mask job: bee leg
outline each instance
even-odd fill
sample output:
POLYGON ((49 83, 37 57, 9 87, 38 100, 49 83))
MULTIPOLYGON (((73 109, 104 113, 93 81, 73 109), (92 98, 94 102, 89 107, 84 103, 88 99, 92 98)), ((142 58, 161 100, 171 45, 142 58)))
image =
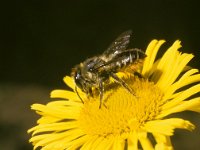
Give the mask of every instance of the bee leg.
POLYGON ((100 98, 100 102, 99 109, 100 109, 102 105, 103 95, 104 89, 102 80, 100 80, 99 83, 99 88, 100 98))
POLYGON ((77 89, 77 86, 75 86, 75 91, 77 94, 82 103, 84 104, 84 102, 80 96, 77 89))
POLYGON ((134 72, 134 75, 142 79, 143 77, 144 79, 143 75, 138 72, 134 72))
POLYGON ((94 96, 92 90, 92 88, 89 88, 88 92, 89 94, 89 96, 93 97, 94 96))
POLYGON ((114 73, 110 73, 110 75, 115 81, 116 82, 120 84, 121 85, 132 94, 135 95, 135 94, 131 88, 121 79, 115 74, 114 73))

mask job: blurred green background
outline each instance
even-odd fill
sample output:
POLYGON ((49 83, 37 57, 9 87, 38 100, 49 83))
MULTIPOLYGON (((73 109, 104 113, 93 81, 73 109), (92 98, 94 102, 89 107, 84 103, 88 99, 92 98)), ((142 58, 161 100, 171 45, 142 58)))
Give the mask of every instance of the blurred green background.
MULTIPOLYGON (((190 64, 194 67, 200 68, 199 58, 200 60, 200 14, 199 10, 200 2, 197 0, 185 1, 171 0, 160 0, 145 1, 127 0, 123 1, 99 0, 94 1, 90 0, 28 0, 23 0, 15 2, 8 2, 2 5, 1 14, 1 26, 0 63, 0 150, 28 150, 33 148, 28 142, 29 136, 26 132, 27 129, 34 126, 38 117, 34 112, 30 110, 31 103, 47 103, 49 100, 49 94, 51 90, 61 88, 66 88, 62 80, 65 75, 69 75, 72 67, 82 61, 91 56, 102 53, 113 40, 121 33, 130 28, 133 32, 133 36, 130 46, 145 49, 148 43, 153 39, 164 39, 167 41, 166 46, 171 45, 175 39, 181 39, 183 47, 181 50, 188 53, 193 53, 195 57, 190 64)), ((173 138, 175 149, 182 150, 192 149, 195 150, 200 150, 200 115, 192 113, 185 113, 182 115, 197 124, 197 129, 191 133, 187 131, 176 130, 176 134, 173 138)))

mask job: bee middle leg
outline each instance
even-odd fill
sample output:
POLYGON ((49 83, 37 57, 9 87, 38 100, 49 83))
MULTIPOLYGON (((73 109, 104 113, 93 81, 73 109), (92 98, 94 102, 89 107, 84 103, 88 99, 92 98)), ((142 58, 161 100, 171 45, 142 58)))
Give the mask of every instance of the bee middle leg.
POLYGON ((135 95, 135 94, 131 88, 126 84, 124 80, 120 79, 116 74, 112 73, 110 75, 113 79, 127 90, 129 90, 127 91, 131 93, 131 94, 135 95))
POLYGON ((88 96, 93 97, 94 96, 93 93, 92 88, 88 88, 88 93, 87 91, 88 96))

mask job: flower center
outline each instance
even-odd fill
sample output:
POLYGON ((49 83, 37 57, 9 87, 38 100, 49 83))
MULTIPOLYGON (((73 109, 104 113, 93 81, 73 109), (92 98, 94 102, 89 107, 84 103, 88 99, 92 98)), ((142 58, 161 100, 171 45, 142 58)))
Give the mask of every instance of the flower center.
POLYGON ((153 120, 160 110, 161 101, 163 94, 159 88, 155 84, 144 79, 134 78, 132 77, 125 82, 134 90, 134 94, 129 93, 125 88, 121 86, 117 86, 117 83, 115 88, 106 89, 104 95, 103 106, 99 109, 100 102, 98 97, 96 98, 91 98, 85 102, 80 114, 79 120, 80 126, 87 134, 92 135, 108 136, 111 135, 120 135, 129 133, 133 131, 139 130, 145 122, 149 120, 153 120))

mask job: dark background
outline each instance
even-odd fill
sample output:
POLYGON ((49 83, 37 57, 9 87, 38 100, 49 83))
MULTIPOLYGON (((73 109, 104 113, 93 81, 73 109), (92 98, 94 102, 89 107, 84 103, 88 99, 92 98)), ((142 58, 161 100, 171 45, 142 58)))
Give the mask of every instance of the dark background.
MULTIPOLYGON (((31 103, 46 103, 49 99, 49 92, 53 89, 62 88, 66 88, 62 80, 65 75, 69 75, 72 67, 82 61, 91 56, 102 53, 113 40, 121 33, 129 29, 133 30, 133 38, 130 46, 145 49, 148 43, 153 39, 164 39, 167 41, 166 45, 169 46, 177 39, 181 39, 183 47, 181 50, 188 53, 192 53, 196 56, 190 64, 196 68, 200 68, 199 58, 200 60, 200 10, 200 3, 196 0, 187 1, 169 0, 136 1, 136 0, 115 1, 103 0, 53 0, 22 0, 15 2, 7 2, 7 4, 1 6, 1 25, 0 60, 0 149, 10 150, 15 149, 32 149, 32 147, 28 142, 28 137, 25 131, 35 124, 37 116, 30 109, 31 103)), ((197 130, 193 133, 185 132, 178 132, 174 139, 175 143, 175 149, 200 149, 199 130, 197 130), (183 134, 183 136, 178 135, 183 134)), ((186 114, 185 117, 188 117, 195 122, 199 124, 200 116, 196 115, 195 118, 190 118, 196 114, 186 114)))

